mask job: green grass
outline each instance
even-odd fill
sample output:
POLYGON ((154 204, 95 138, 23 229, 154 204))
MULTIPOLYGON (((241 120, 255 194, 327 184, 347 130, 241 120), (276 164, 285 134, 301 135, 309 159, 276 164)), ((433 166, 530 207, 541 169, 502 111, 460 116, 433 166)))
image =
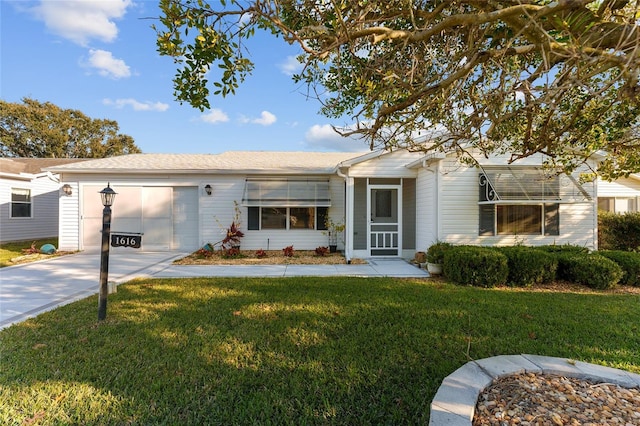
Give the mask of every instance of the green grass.
POLYGON ((98 324, 96 296, 74 303, 0 331, 0 424, 350 424, 426 424, 429 414, 429 405, 443 378, 468 361, 503 354, 530 353, 585 361, 640 372, 640 295, 558 293, 464 287, 424 280, 337 278, 237 279, 210 278, 186 280, 138 280, 120 286, 117 294, 110 295, 107 320, 98 324))
POLYGON ((57 249, 58 245, 58 237, 49 238, 34 240, 17 241, 4 243, 0 244, 0 268, 12 265, 10 261, 12 259, 23 255, 22 249, 27 249, 31 247, 31 244, 35 242, 35 247, 39 248, 46 244, 53 244, 57 249))

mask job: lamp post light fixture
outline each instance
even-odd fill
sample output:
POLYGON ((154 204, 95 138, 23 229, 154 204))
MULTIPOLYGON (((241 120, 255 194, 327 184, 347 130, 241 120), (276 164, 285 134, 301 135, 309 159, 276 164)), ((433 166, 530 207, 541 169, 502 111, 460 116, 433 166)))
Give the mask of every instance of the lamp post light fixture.
POLYGON ((103 212, 102 241, 101 248, 100 273, 99 305, 98 308, 98 321, 106 319, 108 288, 108 277, 109 255, 109 245, 111 221, 111 207, 114 201, 116 193, 109 185, 100 192, 102 203, 104 207, 103 212))

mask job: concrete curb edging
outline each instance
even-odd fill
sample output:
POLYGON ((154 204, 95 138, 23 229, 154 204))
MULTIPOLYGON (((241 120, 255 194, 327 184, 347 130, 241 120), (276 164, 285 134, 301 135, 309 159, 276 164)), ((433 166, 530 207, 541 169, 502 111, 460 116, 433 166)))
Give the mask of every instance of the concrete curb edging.
POLYGON ((615 384, 627 388, 640 387, 640 375, 613 368, 560 358, 523 354, 521 355, 504 355, 468 362, 444 379, 431 404, 431 409, 429 425, 434 426, 448 425, 453 426, 470 426, 473 419, 476 404, 480 393, 496 379, 512 375, 527 373, 537 373, 555 375, 615 384))

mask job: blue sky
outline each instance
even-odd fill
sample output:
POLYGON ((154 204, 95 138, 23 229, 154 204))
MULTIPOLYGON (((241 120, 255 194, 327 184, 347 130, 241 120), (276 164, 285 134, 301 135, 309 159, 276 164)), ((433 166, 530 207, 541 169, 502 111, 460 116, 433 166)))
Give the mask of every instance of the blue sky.
POLYGON ((333 151, 363 151, 368 148, 363 141, 345 139, 335 134, 330 125, 345 126, 346 122, 331 122, 317 113, 320 107, 316 100, 306 98, 306 86, 295 84, 291 78, 298 49, 268 35, 259 36, 249 41, 250 58, 256 63, 255 70, 232 97, 210 97, 212 109, 203 113, 186 104, 181 105, 173 99, 172 79, 176 69, 171 58, 161 56, 156 52, 155 33, 151 27, 160 12, 156 1, 137 0, 0 0, 0 97, 7 102, 19 102, 25 97, 51 102, 62 108, 76 109, 93 118, 104 118, 118 121, 121 133, 132 136, 139 147, 146 153, 217 153, 232 150, 333 151))

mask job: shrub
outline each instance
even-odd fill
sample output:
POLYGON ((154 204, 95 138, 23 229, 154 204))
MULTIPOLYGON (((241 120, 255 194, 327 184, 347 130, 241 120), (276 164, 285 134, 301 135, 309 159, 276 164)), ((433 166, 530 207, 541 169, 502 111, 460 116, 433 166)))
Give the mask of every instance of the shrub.
POLYGON ((620 214, 605 212, 598 212, 598 245, 600 249, 605 250, 640 251, 640 212, 628 212, 624 214, 620 214))
POLYGON ((508 266, 507 257, 503 254, 496 250, 484 247, 462 246, 454 246, 445 251, 443 263, 443 271, 445 276, 449 279, 459 284, 486 287, 493 287, 497 285, 503 284, 507 281, 508 273, 508 266))
POLYGON ((621 284, 635 286, 640 286, 640 253, 638 253, 616 250, 618 251, 599 251, 598 254, 614 261, 622 268, 624 274, 620 282, 621 284))
POLYGON ((589 251, 587 248, 580 246, 568 244, 558 245, 549 245, 537 246, 536 249, 545 251, 551 253, 588 253, 589 251))
POLYGON ((233 247, 226 249, 222 250, 222 252, 221 256, 224 258, 236 258, 241 257, 241 253, 239 248, 235 247, 233 247))
POLYGON ((294 253, 294 249, 293 245, 289 246, 288 246, 282 249, 283 251, 283 255, 286 257, 293 257, 294 253))
POLYGON ((522 287, 531 286, 537 284, 551 282, 555 280, 558 261, 552 254, 532 247, 518 246, 512 247, 502 247, 497 249, 507 257, 509 274, 508 272, 507 284, 514 286, 522 287))
POLYGON ((199 258, 208 258, 212 257, 214 253, 213 251, 208 249, 208 245, 205 245, 205 246, 199 249, 195 252, 195 255, 199 258))
POLYGON ((329 252, 329 248, 325 246, 320 246, 315 249, 315 254, 319 256, 324 256, 329 252))
POLYGON ((569 281, 587 286, 596 289, 606 289, 613 288, 620 280, 624 274, 622 268, 613 261, 597 253, 588 254, 580 253, 564 253, 558 256, 558 260, 559 264, 558 269, 560 277, 569 281))
POLYGON ((267 255, 266 251, 262 249, 258 249, 255 253, 255 256, 260 259, 266 257, 267 255))
POLYGON ((447 250, 448 250, 454 246, 450 243, 438 241, 428 247, 426 254, 426 262, 434 264, 444 264, 444 256, 447 250))

